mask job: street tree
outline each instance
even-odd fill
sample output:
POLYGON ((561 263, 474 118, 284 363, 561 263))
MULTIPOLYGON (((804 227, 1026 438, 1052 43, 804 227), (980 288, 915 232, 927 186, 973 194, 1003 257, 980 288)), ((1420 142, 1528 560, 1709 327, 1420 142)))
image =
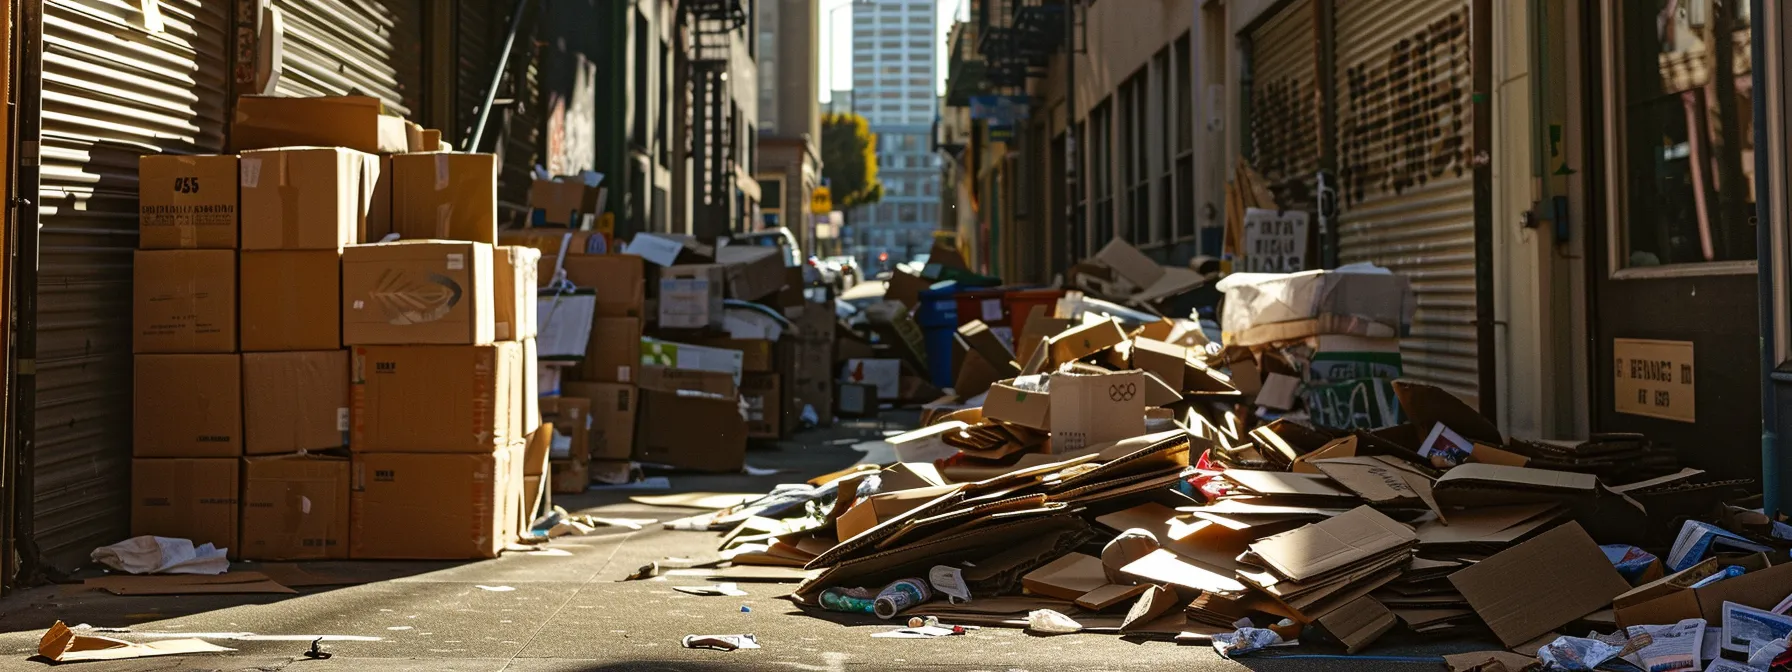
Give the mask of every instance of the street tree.
POLYGON ((846 211, 861 205, 875 204, 882 199, 883 187, 879 181, 876 150, 877 136, 869 130, 869 125, 865 118, 855 114, 826 114, 823 119, 821 150, 823 162, 823 174, 828 182, 832 198, 837 209, 846 211))

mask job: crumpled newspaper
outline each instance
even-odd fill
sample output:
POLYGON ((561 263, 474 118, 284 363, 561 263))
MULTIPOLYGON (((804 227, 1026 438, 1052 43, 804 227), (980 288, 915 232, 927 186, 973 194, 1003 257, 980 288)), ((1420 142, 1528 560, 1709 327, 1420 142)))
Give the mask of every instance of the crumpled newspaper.
POLYGON ((1764 670, 1768 669, 1774 662, 1792 646, 1792 637, 1769 642, 1750 652, 1748 662, 1750 666, 1764 670))
POLYGON ((208 543, 195 547, 189 539, 148 536, 138 536, 112 545, 96 548, 91 554, 92 561, 119 571, 135 574, 181 574, 218 575, 228 571, 227 549, 219 549, 208 543))
POLYGON ((1562 636, 1538 650, 1538 658, 1549 670, 1590 671, 1602 664, 1622 654, 1626 647, 1621 644, 1613 644, 1597 639, 1566 636, 1562 636))
POLYGON ((1212 636, 1212 644, 1217 653, 1223 658, 1231 658, 1283 643, 1281 636, 1272 630, 1249 627, 1243 627, 1231 633, 1216 634, 1212 636))

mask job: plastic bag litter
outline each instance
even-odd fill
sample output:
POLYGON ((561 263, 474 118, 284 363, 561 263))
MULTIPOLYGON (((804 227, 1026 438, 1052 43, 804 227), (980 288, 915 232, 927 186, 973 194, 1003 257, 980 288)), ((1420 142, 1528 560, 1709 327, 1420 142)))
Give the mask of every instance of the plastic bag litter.
POLYGON ((1212 644, 1216 652, 1223 658, 1231 658, 1283 643, 1282 637, 1272 630, 1248 627, 1243 627, 1233 632, 1212 635, 1212 644))
POLYGON ((116 570, 133 574, 182 574, 215 575, 228 571, 227 549, 219 549, 208 543, 195 547, 189 539, 149 536, 138 536, 112 545, 96 548, 91 554, 91 560, 116 570))
POLYGON ((1069 634, 1081 631, 1082 625, 1064 614, 1048 609, 1029 611, 1027 630, 1043 634, 1069 634))
POLYGON ((1623 651, 1624 647, 1595 639, 1566 636, 1562 636, 1538 650, 1538 659, 1545 664, 1546 669, 1577 671, 1585 670, 1590 671, 1609 660, 1616 657, 1623 651))

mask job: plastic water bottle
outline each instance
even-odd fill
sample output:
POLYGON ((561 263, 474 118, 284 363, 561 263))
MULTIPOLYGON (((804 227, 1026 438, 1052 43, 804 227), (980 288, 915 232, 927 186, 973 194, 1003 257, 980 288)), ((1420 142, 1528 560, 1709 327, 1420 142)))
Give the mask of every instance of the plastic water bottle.
POLYGON ((872 614, 875 610, 875 602, 876 598, 864 589, 853 589, 829 588, 820 595, 819 602, 824 609, 837 612, 872 614))

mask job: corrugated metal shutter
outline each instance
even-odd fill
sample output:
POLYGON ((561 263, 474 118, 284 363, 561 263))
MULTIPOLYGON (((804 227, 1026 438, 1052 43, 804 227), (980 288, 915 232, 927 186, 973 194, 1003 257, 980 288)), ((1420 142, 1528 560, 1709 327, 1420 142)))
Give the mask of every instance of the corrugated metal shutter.
POLYGON ((358 94, 379 97, 391 111, 412 118, 412 110, 421 109, 423 32, 421 0, 274 0, 271 4, 280 10, 284 21, 282 73, 275 92, 282 95, 309 96, 358 94))
POLYGON ((1476 394, 1476 356, 1471 119, 1472 83, 1467 3, 1459 0, 1356 0, 1338 3, 1336 21, 1340 195, 1339 257, 1343 263, 1370 261, 1411 277, 1419 305, 1410 337, 1401 343, 1406 376, 1440 385, 1472 400, 1476 394))
POLYGON ((1269 183, 1280 207, 1306 210, 1315 204, 1314 192, 1320 159, 1318 90, 1316 76, 1318 61, 1318 41, 1315 29, 1314 3, 1310 0, 1298 0, 1254 29, 1250 34, 1251 66, 1249 137, 1251 164, 1269 183))
POLYGON ((149 33, 137 2, 121 0, 51 0, 44 13, 42 218, 38 324, 34 518, 36 544, 48 564, 66 569, 85 559, 94 546, 118 541, 128 534, 131 442, 131 313, 132 251, 137 245, 137 161, 140 154, 157 152, 202 153, 222 150, 230 71, 227 63, 228 3, 211 0, 161 0, 162 31, 149 33))
MULTIPOLYGON (((539 48, 534 38, 540 3, 530 3, 496 97, 503 105, 494 108, 482 141, 485 151, 497 153, 500 163, 499 190, 500 224, 519 223, 527 216, 527 201, 533 166, 538 162, 542 117, 539 111, 540 79, 539 48)), ((455 147, 466 149, 497 60, 515 6, 513 2, 489 0, 458 0, 456 97, 458 138, 455 147)))

